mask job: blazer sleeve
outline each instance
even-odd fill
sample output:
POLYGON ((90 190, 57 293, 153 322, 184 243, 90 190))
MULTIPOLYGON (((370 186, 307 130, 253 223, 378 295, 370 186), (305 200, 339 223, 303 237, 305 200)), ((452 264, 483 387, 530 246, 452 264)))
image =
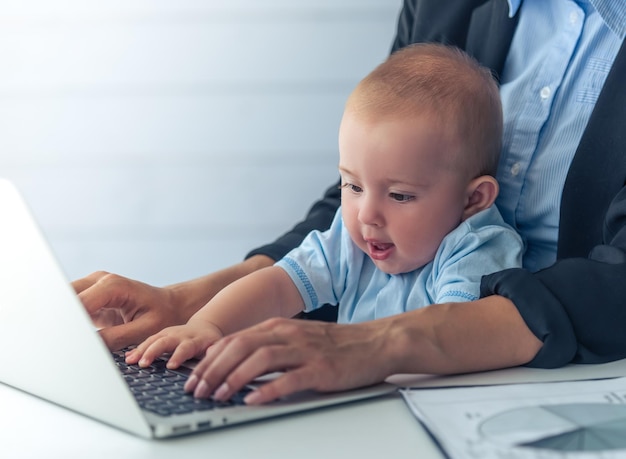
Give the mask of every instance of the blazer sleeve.
POLYGON ((570 258, 560 260, 550 267, 535 273, 520 269, 512 269, 483 277, 481 284, 481 297, 496 294, 509 298, 515 305, 529 328, 543 343, 542 348, 528 366, 547 368, 558 367, 568 363, 601 363, 626 357, 626 187, 613 200, 606 214, 602 244, 594 247, 587 258, 570 258))

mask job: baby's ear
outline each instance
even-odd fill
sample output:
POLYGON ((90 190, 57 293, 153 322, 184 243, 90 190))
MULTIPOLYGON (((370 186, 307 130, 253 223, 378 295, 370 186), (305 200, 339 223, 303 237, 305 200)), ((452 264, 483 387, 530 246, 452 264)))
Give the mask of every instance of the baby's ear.
POLYGON ((499 186, 497 180, 493 177, 489 175, 483 175, 472 180, 469 184, 467 190, 467 199, 462 219, 465 220, 485 209, 489 208, 494 203, 499 191, 499 186))

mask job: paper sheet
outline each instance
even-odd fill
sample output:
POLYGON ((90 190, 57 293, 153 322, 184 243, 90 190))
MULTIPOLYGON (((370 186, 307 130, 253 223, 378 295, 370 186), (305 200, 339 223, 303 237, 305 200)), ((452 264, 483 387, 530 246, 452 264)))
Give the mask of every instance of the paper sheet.
POLYGON ((571 364, 560 368, 546 369, 523 367, 518 367, 465 374, 444 376, 430 375, 417 375, 411 374, 390 376, 387 381, 400 387, 433 387, 474 386, 519 383, 531 383, 599 379, 619 377, 626 377, 626 359, 602 364, 571 364))
POLYGON ((444 453, 452 459, 620 459, 626 458, 626 378, 596 380, 522 384, 456 388, 422 389, 402 389, 401 393, 412 411, 439 443, 444 453))

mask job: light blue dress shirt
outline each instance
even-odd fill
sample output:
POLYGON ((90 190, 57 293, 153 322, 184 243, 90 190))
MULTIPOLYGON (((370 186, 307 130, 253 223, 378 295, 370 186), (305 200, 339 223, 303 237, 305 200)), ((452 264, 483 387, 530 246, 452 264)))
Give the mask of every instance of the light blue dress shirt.
POLYGON ((501 77, 501 94, 504 112, 503 150, 497 175, 501 188, 497 203, 504 220, 520 232, 527 247, 523 263, 526 268, 535 271, 553 263, 556 258, 560 204, 562 191, 570 164, 592 110, 626 32, 626 0, 523 0, 509 0, 510 14, 514 15, 519 10, 520 18, 501 77))
POLYGON ((520 237, 514 230, 504 223, 496 207, 492 206, 466 220, 444 238, 432 262, 417 270, 407 273, 395 275, 386 274, 377 268, 369 256, 354 244, 344 226, 340 209, 336 214, 330 229, 324 232, 312 231, 299 246, 291 251, 275 264, 287 272, 298 289, 305 303, 305 311, 309 312, 326 304, 339 304, 338 323, 354 323, 385 317, 437 303, 471 301, 479 298, 480 279, 483 275, 509 268, 520 267, 523 245, 520 237))

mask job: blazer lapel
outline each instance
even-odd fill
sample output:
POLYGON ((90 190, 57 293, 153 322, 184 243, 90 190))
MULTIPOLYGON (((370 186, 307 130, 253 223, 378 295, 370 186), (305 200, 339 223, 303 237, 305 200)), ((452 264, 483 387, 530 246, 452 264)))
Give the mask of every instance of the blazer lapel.
POLYGON ((466 51, 484 65, 492 69, 494 76, 499 79, 508 53, 518 20, 519 13, 512 18, 508 18, 509 10, 508 2, 504 0, 492 0, 476 8, 472 14, 466 42, 466 51))

